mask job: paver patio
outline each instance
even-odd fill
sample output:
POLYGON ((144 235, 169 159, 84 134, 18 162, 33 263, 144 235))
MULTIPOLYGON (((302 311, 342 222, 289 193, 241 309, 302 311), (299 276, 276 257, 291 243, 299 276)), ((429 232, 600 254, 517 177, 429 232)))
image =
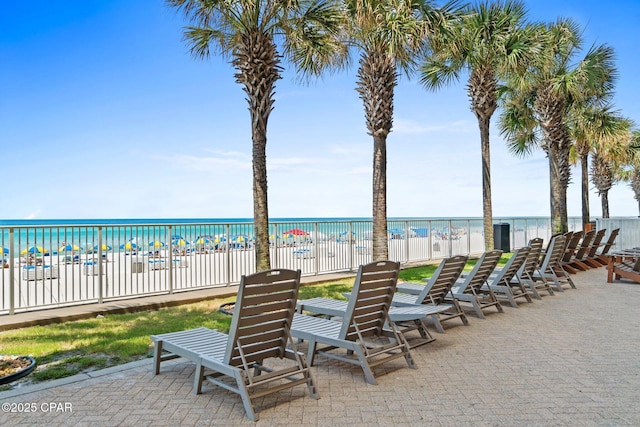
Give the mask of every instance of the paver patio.
MULTIPOLYGON (((470 326, 450 326, 445 334, 435 334, 436 342, 412 350, 419 369, 407 369, 403 359, 376 369, 377 386, 365 383, 361 369, 319 357, 314 370, 319 388, 320 400, 309 399, 305 386, 264 398, 260 401, 258 425, 359 426, 466 426, 558 425, 603 426, 640 425, 640 286, 629 282, 606 283, 605 267, 573 275, 577 288, 513 308, 505 305, 505 313, 488 314, 485 321, 469 315, 470 326)), ((0 426, 67 426, 168 426, 257 425, 247 419, 238 395, 208 385, 199 396, 191 394, 194 367, 180 360, 164 365, 161 375, 154 376, 149 358, 143 361, 58 381, 0 393, 3 411, 0 415, 0 426)))

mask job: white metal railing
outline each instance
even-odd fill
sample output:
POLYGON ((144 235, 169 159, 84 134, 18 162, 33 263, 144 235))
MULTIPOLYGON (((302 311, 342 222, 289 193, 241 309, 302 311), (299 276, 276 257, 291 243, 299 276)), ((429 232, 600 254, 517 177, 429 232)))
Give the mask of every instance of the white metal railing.
MULTIPOLYGON (((76 304, 99 303, 111 300, 239 284, 241 276, 255 271, 253 244, 253 223, 225 223, 83 224, 23 226, 0 226, 0 246, 2 250, 0 284, 0 315, 76 304)), ((355 270, 359 265, 372 261, 371 233, 372 223, 366 220, 338 221, 301 221, 274 222, 270 223, 271 263, 273 268, 300 269, 304 275, 318 275, 326 273, 355 270)), ((402 263, 426 261, 461 254, 478 254, 485 250, 481 219, 416 219, 389 220, 389 258, 402 263)), ((511 249, 523 246, 533 237, 550 238, 550 222, 548 218, 496 218, 494 223, 509 223, 511 249)), ((579 219, 572 219, 570 229, 582 229, 579 219)))

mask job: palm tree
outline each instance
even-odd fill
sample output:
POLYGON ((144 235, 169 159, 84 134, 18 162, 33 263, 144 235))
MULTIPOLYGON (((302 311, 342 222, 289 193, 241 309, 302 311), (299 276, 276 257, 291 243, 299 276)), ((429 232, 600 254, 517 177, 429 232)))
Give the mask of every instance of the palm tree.
POLYGON ((352 47, 360 52, 356 89, 364 105, 366 126, 369 135, 373 137, 374 152, 373 161, 373 260, 383 260, 388 258, 386 183, 386 143, 388 134, 392 131, 394 90, 398 83, 399 71, 410 74, 415 65, 418 54, 424 46, 425 38, 440 28, 445 27, 455 14, 458 7, 457 1, 452 1, 439 9, 433 6, 431 0, 346 0, 349 28, 349 39, 352 47))
POLYGON ((631 142, 631 135, 630 130, 633 123, 627 119, 620 119, 622 123, 620 127, 627 126, 627 131, 625 135, 621 136, 623 133, 608 138, 594 147, 593 152, 591 172, 591 179, 601 199, 602 213, 602 218, 610 218, 610 213, 609 208, 608 193, 615 183, 619 181, 627 181, 630 179, 628 171, 625 166, 633 163, 635 154, 631 142))
POLYGON ((630 163, 631 169, 628 180, 630 186, 634 193, 634 197, 639 205, 639 218, 640 216, 640 130, 634 130, 632 133, 632 140, 631 144, 632 154, 632 158, 630 163))
POLYGON ((616 72, 613 62, 613 49, 605 45, 592 46, 586 54, 574 63, 579 52, 582 41, 579 27, 570 20, 561 20, 554 24, 536 26, 542 39, 543 47, 533 64, 525 73, 511 76, 504 101, 504 109, 500 119, 501 132, 506 138, 512 152, 524 156, 539 146, 547 153, 550 172, 551 224, 553 233, 563 233, 568 231, 567 204, 566 194, 571 177, 570 161, 569 157, 572 143, 567 122, 570 113, 576 106, 588 104, 587 100, 599 100, 604 103, 611 93, 616 72))
POLYGON ((336 65, 343 59, 345 51, 340 42, 344 16, 341 2, 328 0, 262 0, 167 0, 168 5, 182 11, 192 25, 185 27, 184 36, 192 55, 198 58, 208 58, 212 48, 223 56, 232 58, 231 62, 236 71, 236 82, 242 85, 248 101, 252 130, 253 198, 256 267, 258 271, 270 269, 267 190, 267 170, 266 159, 267 125, 270 114, 274 107, 275 84, 281 77, 283 55, 293 63, 297 69, 312 74, 319 74, 324 68, 336 65), (277 40, 282 46, 278 51, 277 40))
MULTIPOLYGON (((611 140, 622 139, 628 132, 628 123, 616 112, 611 110, 610 105, 584 105, 573 110, 569 119, 569 129, 574 142, 570 155, 571 163, 575 165, 579 161, 581 170, 582 223, 587 225, 590 221, 589 196, 589 156, 591 152, 603 151, 599 147, 611 140)), ((596 170, 602 170, 602 165, 596 167, 596 170)))
POLYGON ((421 74, 420 81, 428 90, 434 90, 459 79, 461 71, 468 70, 467 92, 471 103, 471 108, 479 124, 482 162, 483 214, 483 224, 485 240, 485 249, 493 249, 492 208, 490 165, 490 120, 498 106, 499 88, 499 81, 510 74, 522 71, 538 50, 536 40, 530 33, 530 28, 524 25, 526 11, 523 2, 507 0, 503 2, 482 2, 470 8, 454 29, 438 38, 432 37, 430 45, 431 50, 420 70, 421 74))

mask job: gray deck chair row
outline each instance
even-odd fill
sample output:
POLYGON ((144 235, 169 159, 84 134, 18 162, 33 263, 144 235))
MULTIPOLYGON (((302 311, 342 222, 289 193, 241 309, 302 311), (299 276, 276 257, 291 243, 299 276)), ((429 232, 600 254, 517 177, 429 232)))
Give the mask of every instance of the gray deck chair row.
MULTIPOLYGON (((428 321, 434 325, 439 331, 444 332, 440 320, 440 315, 447 319, 458 317, 462 318, 457 312, 453 313, 452 310, 457 310, 455 303, 435 303, 443 300, 435 293, 445 294, 455 281, 455 274, 459 275, 467 258, 454 257, 443 260, 428 288, 423 285, 419 285, 419 289, 415 296, 411 296, 408 301, 402 299, 403 295, 395 294, 392 300, 392 305, 389 309, 389 319, 403 335, 412 349, 418 346, 434 341, 434 339, 427 328, 428 321), (421 338, 410 338, 408 333, 417 330, 421 338), (396 303, 400 297, 400 303, 396 303)), ((330 318, 344 316, 348 305, 346 301, 320 297, 298 301, 298 313, 303 311, 330 318)), ((345 293, 345 297, 352 298, 351 293, 345 293)), ((399 263, 396 269, 399 270, 399 263)))
POLYGON ((409 307, 417 305, 424 305, 436 307, 444 307, 448 310, 439 313, 430 319, 439 333, 445 333, 442 322, 453 319, 460 319, 464 325, 468 325, 468 319, 458 300, 454 299, 448 299, 447 297, 459 278, 468 259, 467 256, 458 255, 443 259, 434 273, 430 278, 424 279, 427 281, 426 285, 414 283, 405 283, 399 286, 400 293, 396 294, 393 299, 393 305, 397 307, 409 307))
MULTIPOLYGON (((495 295, 489 288, 481 289, 486 282, 489 276, 494 270, 502 254, 500 250, 485 252, 485 253, 479 258, 474 267, 469 273, 463 274, 454 282, 449 293, 444 300, 444 304, 452 304, 453 300, 457 301, 462 310, 470 305, 479 318, 485 318, 483 310, 494 306, 498 312, 504 312, 495 295)), ((426 289, 424 285, 417 283, 406 282, 398 285, 398 291, 404 293, 418 295, 426 289)), ((431 278, 422 279, 428 282, 438 275, 434 274, 431 278)))

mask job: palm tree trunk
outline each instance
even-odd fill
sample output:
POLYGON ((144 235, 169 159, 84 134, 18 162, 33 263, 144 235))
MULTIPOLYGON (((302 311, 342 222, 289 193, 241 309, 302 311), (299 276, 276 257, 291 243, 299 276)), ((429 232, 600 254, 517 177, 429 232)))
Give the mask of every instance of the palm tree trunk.
POLYGON ((267 123, 274 104, 275 82, 281 78, 279 60, 275 44, 269 36, 258 31, 244 34, 234 53, 234 58, 232 62, 237 71, 235 75, 236 81, 242 85, 247 97, 251 119, 252 138, 253 192, 254 232, 256 237, 255 244, 255 258, 257 272, 271 269, 270 259, 268 219, 266 147, 267 141, 267 123))
POLYGON ((478 117, 478 122, 480 130, 481 140, 482 172, 483 204, 483 223, 485 250, 489 251, 493 249, 494 245, 493 238, 492 199, 491 192, 490 153, 490 118, 484 118, 478 117))
POLYGON ((589 197, 589 185, 588 162, 588 158, 589 154, 587 153, 581 155, 581 180, 582 202, 582 220, 583 226, 590 222, 589 197))
POLYGON ((568 231, 568 226, 564 220, 563 222, 563 206, 566 207, 566 190, 562 192, 562 184, 560 172, 556 159, 558 155, 557 150, 553 147, 549 147, 548 151, 550 174, 550 202, 551 228, 552 234, 565 233, 568 231))
POLYGON ((253 154, 253 187, 254 217, 255 247, 256 271, 270 270, 269 230, 268 221, 267 180, 266 155, 266 132, 262 132, 262 127, 256 124, 262 120, 255 120, 252 113, 252 124, 253 154))
POLYGON ((603 191, 605 192, 601 192, 600 197, 601 195, 602 213, 602 217, 605 218, 610 218, 609 210, 608 195, 608 191, 603 191))
POLYGON ((386 197, 386 135, 374 135, 373 178, 373 255, 373 261, 388 260, 387 206, 386 197))

